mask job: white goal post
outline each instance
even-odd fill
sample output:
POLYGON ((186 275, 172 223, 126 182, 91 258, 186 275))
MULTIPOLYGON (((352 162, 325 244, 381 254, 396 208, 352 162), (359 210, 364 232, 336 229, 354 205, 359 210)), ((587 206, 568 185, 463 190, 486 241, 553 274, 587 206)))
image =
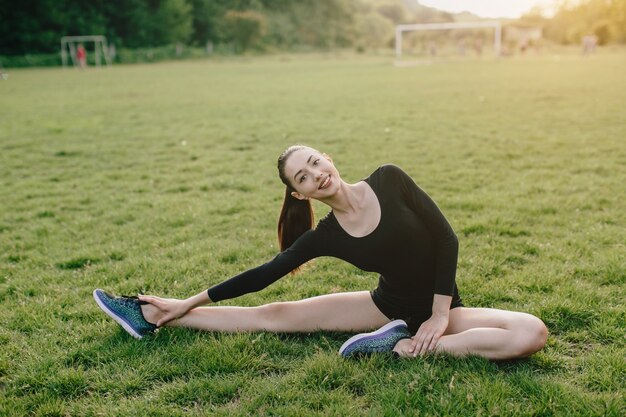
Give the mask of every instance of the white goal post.
POLYGON ((464 22, 442 23, 410 24, 396 26, 395 37, 395 42, 396 58, 400 59, 402 56, 402 38, 403 32, 415 31, 438 30, 464 29, 471 28, 494 28, 494 48, 496 56, 500 56, 501 50, 501 41, 502 33, 500 21, 483 21, 479 22, 464 22))
POLYGON ((100 67, 102 56, 107 66, 111 65, 111 60, 107 43, 106 37, 99 35, 90 35, 86 36, 65 36, 61 38, 61 55, 63 68, 68 65, 68 52, 74 67, 79 66, 76 55, 77 51, 76 48, 76 44, 93 42, 94 46, 93 48, 96 66, 100 67))

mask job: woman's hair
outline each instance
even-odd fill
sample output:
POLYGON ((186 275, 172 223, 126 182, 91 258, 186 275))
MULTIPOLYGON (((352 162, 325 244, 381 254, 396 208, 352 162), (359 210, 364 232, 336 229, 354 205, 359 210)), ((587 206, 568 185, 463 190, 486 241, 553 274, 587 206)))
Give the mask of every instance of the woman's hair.
POLYGON ((314 216, 311 203, 308 199, 302 200, 293 197, 291 193, 295 191, 285 173, 285 165, 288 158, 296 151, 307 148, 305 146, 299 145, 295 145, 286 149, 278 158, 278 165, 279 177, 286 187, 285 191, 284 200, 278 222, 278 238, 281 251, 283 251, 290 247, 299 237, 307 231, 313 228, 314 220, 314 216))

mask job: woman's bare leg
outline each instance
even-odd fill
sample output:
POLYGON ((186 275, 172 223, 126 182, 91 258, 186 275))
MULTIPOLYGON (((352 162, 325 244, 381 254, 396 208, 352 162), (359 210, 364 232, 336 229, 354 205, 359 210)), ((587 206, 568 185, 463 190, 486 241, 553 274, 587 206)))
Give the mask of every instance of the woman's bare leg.
MULTIPOLYGON (((195 308, 179 319, 169 322, 166 326, 191 328, 200 330, 234 332, 241 331, 304 332, 320 330, 339 331, 360 331, 371 330, 382 326, 390 321, 375 305, 368 291, 328 294, 298 301, 278 302, 255 307, 242 307, 216 306, 195 308)), ((142 311, 149 322, 156 322, 160 317, 160 309, 148 304, 142 306, 142 311)))
MULTIPOLYGON (((542 321, 536 317, 529 314, 502 310, 483 308, 468 308, 460 307, 450 310, 448 328, 437 344, 436 351, 449 353, 455 356, 463 356, 471 354, 485 357, 489 359, 500 360, 519 358, 528 356, 542 349, 545 345, 548 332, 546 327, 542 321)), ((402 356, 409 356, 410 339, 405 339, 398 342, 394 350, 402 356)))

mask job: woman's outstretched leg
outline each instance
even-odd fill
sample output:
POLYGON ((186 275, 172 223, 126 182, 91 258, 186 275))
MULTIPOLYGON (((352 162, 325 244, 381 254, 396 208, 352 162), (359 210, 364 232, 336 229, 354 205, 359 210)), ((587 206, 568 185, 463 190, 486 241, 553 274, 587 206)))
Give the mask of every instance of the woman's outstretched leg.
MULTIPOLYGON (((460 307, 450 310, 448 328, 437 344, 436 351, 448 353, 457 356, 476 355, 495 360, 502 360, 519 358, 529 356, 543 348, 546 342, 548 332, 546 327, 542 321, 536 317, 529 314, 502 310, 483 308, 466 308, 460 307)), ((394 350, 402 356, 414 356, 408 353, 410 346, 410 339, 399 341, 394 350)))
MULTIPOLYGON (((168 322, 165 326, 191 328, 200 330, 234 332, 239 331, 302 332, 322 330, 335 331, 363 331, 377 328, 391 321, 375 306, 368 291, 323 295, 296 301, 278 302, 255 307, 239 307, 221 306, 199 307, 191 310, 181 318, 168 322)), ((147 304, 142 306, 142 311, 146 320, 153 323, 157 322, 161 313, 157 307, 147 304)))

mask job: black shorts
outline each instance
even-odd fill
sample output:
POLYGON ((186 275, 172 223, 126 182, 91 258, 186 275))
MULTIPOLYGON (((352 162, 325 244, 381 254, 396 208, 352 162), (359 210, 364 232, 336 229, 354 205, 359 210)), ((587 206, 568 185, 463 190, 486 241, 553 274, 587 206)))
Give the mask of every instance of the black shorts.
MULTIPOLYGON (((382 313, 391 320, 401 319, 408 323, 409 330, 413 333, 417 332, 422 323, 430 318, 432 314, 432 297, 429 303, 422 302, 422 306, 418 301, 416 305, 408 306, 395 297, 387 293, 379 287, 370 292, 373 302, 382 313)), ((450 310, 458 307, 464 307, 455 284, 450 310)))

